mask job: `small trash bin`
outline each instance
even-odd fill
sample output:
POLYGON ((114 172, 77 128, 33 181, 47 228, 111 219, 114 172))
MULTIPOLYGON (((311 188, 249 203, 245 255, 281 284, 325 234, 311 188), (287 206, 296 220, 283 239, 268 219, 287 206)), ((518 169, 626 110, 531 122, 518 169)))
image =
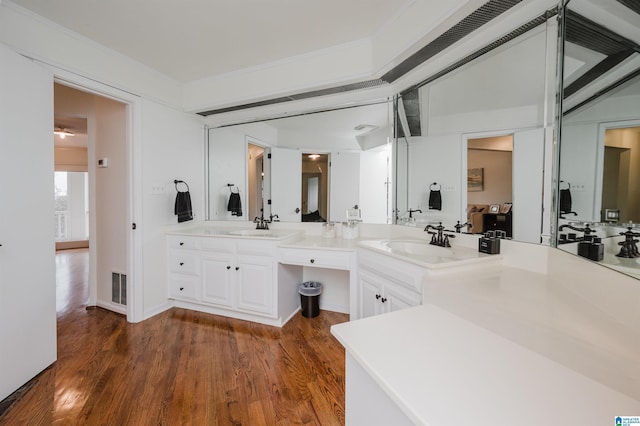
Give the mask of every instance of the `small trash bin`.
POLYGON ((299 284, 298 289, 300 294, 302 315, 307 318, 312 318, 318 316, 320 311, 319 306, 319 298, 322 291, 322 285, 320 282, 310 281, 299 284))

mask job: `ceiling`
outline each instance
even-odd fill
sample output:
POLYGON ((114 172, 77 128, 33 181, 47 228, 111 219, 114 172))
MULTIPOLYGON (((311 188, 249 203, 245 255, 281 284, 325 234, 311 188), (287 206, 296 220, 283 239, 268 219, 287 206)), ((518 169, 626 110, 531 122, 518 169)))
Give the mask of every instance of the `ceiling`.
MULTIPOLYGON (((321 1, 301 0, 107 0, 10 0, 14 3, 96 42, 121 53, 181 82, 186 82, 282 60, 309 52, 325 49, 371 37, 415 0, 325 0, 321 1)), ((443 0, 422 0, 437 3, 443 0)))

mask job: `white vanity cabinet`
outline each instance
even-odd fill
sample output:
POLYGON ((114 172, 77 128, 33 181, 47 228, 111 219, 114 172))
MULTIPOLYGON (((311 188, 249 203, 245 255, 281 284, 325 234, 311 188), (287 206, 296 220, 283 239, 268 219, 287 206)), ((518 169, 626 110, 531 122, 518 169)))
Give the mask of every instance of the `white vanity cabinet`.
POLYGON ((357 291, 358 297, 358 319, 420 305, 422 298, 421 288, 424 269, 416 265, 393 258, 389 256, 378 254, 366 249, 358 249, 357 291))
POLYGON ((169 295, 171 298, 190 301, 199 300, 201 278, 200 277, 200 263, 199 242, 197 238, 192 237, 170 236, 167 241, 168 245, 169 288, 169 295))
POLYGON ((169 297, 176 301, 175 306, 274 325, 282 325, 298 309, 294 302, 288 303, 291 298, 296 299, 295 284, 285 277, 278 282, 277 263, 275 256, 278 241, 273 239, 169 235, 167 240, 168 244, 169 274, 169 297), (285 295, 289 293, 295 295, 289 298, 282 296, 283 303, 278 304, 278 295, 279 285, 285 295))

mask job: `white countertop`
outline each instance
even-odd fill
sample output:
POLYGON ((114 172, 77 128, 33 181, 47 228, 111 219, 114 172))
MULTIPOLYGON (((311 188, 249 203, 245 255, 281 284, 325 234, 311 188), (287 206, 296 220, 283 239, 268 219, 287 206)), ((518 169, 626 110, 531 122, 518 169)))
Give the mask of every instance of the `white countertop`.
POLYGON ((437 269, 463 266, 487 263, 497 263, 503 258, 499 255, 489 255, 484 253, 480 253, 477 248, 472 248, 452 243, 454 245, 448 248, 430 245, 428 239, 402 238, 392 238, 388 239, 360 240, 357 246, 365 248, 402 260, 410 262, 428 269, 437 269), (408 246, 407 250, 402 249, 403 243, 408 246), (397 244, 399 247, 392 245, 388 243, 397 244), (412 247, 416 247, 414 252, 412 247))
MULTIPOLYGON (((597 425, 612 424, 615 415, 640 415, 640 325, 623 323, 579 294, 581 287, 574 282, 565 283, 549 275, 501 265, 488 265, 423 280, 423 306, 333 326, 332 332, 352 355, 410 419, 419 424, 441 425, 458 424, 488 425, 507 424, 530 425, 565 424, 597 425)), ((628 297, 635 298, 638 291, 634 290, 628 297)))
POLYGON ((327 250, 350 251, 355 251, 357 244, 357 240, 353 239, 333 238, 325 238, 321 236, 305 236, 301 239, 287 241, 280 244, 280 247, 291 248, 318 249, 327 250))
POLYGON ((254 228, 240 227, 221 227, 201 226, 186 227, 166 230, 168 235, 201 236, 210 236, 230 238, 246 238, 270 240, 278 240, 298 239, 304 237, 304 231, 293 229, 280 229, 258 230, 254 228))
POLYGON ((417 424, 442 425, 487 425, 516 424, 521 426, 563 424, 598 425, 612 424, 616 415, 635 415, 640 413, 640 400, 613 389, 560 364, 536 352, 434 305, 421 306, 333 326, 332 332, 351 354, 407 416, 417 424))

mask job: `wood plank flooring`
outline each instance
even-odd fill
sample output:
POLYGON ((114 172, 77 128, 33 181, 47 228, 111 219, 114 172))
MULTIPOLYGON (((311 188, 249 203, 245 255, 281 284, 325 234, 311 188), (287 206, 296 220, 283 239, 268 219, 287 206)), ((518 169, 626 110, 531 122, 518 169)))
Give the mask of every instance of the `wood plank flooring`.
POLYGON ((298 314, 283 329, 181 309, 172 309, 139 324, 129 324, 123 316, 101 309, 85 310, 88 255, 86 249, 61 251, 57 254, 58 360, 36 378, 24 392, 0 418, 0 425, 297 425, 344 425, 344 348, 330 335, 330 325, 348 321, 348 315, 325 311, 315 318, 305 318, 298 314))

